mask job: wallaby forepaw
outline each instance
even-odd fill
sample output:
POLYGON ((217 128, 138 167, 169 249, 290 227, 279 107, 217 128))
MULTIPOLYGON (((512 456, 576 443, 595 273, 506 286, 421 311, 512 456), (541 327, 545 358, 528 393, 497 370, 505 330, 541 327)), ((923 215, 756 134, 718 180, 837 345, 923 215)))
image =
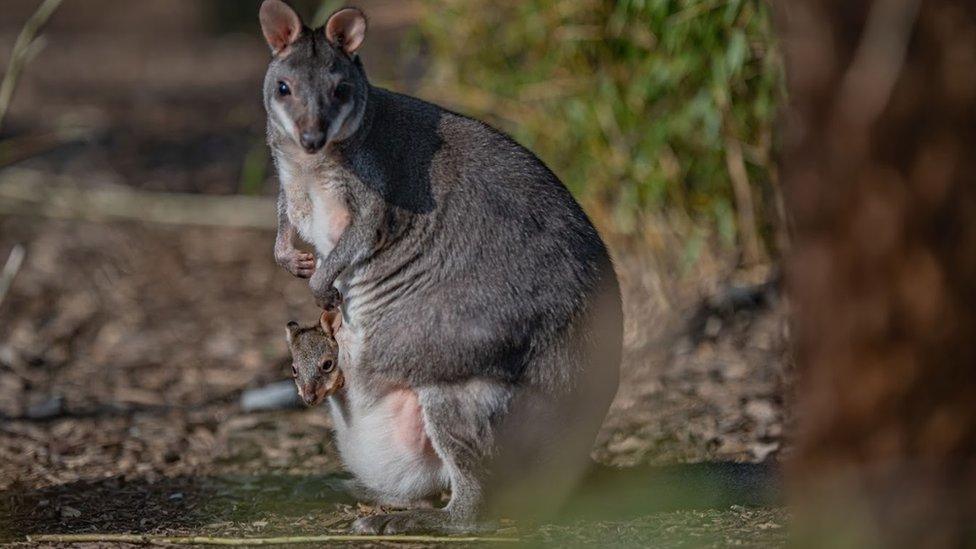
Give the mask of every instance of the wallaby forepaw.
POLYGON ((352 525, 352 532, 363 535, 386 535, 409 534, 455 534, 469 532, 477 529, 475 525, 459 524, 453 521, 448 513, 441 509, 424 509, 363 517, 356 520, 352 525))
POLYGON ((290 250, 292 251, 276 254, 276 260, 280 266, 296 277, 306 279, 311 277, 315 270, 315 264, 316 262, 314 254, 307 252, 303 252, 296 250, 290 250))

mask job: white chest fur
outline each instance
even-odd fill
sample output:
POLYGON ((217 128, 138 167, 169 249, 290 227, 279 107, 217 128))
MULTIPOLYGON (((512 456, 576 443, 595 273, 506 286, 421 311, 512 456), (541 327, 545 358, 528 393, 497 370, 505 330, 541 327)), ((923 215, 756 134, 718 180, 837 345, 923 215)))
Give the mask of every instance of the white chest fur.
POLYGON ((349 223, 351 217, 345 196, 346 190, 355 176, 338 164, 326 158, 301 156, 305 153, 292 154, 278 153, 276 157, 280 180, 285 193, 288 218, 302 239, 314 246, 320 257, 328 255, 349 223))

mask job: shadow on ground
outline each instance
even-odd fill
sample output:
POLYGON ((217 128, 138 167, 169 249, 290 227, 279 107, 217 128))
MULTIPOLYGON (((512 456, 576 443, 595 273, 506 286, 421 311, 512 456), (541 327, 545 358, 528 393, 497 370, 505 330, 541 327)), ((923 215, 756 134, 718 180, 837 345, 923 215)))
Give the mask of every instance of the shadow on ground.
POLYGON ((163 478, 155 482, 114 477, 98 480, 85 480, 33 490, 12 487, 0 495, 0 542, 21 540, 30 534, 116 533, 175 533, 182 532, 205 533, 216 529, 228 536, 228 526, 237 525, 238 533, 246 536, 249 528, 267 535, 275 531, 294 534, 298 522, 307 521, 320 533, 332 526, 339 527, 352 517, 353 501, 341 490, 342 476, 311 476, 269 475, 265 476, 224 476, 163 478))
MULTIPOLYGON (((343 476, 273 475, 258 476, 230 475, 127 480, 121 477, 79 481, 31 490, 14 485, 0 495, 0 543, 23 542, 28 535, 51 534, 117 533, 230 537, 264 537, 345 533, 354 517, 378 509, 356 504, 341 489, 343 476)), ((597 471, 570 512, 556 523, 532 525, 503 520, 501 534, 519 536, 523 546, 583 547, 593 544, 627 547, 723 547, 731 545, 779 545, 785 541, 788 514, 781 508, 768 506, 772 499, 757 500, 755 487, 769 478, 762 467, 711 463, 680 467, 597 471)))

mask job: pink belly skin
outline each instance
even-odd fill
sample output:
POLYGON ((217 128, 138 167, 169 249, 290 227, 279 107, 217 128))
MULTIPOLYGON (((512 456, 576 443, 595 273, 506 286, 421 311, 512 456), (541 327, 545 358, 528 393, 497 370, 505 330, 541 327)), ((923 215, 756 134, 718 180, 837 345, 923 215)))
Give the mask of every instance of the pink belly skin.
POLYGON ((336 206, 330 210, 331 215, 327 224, 328 237, 334 246, 345 231, 349 224, 352 216, 347 208, 340 206, 336 206))
POLYGON ((427 434, 421 408, 416 393, 409 389, 396 389, 385 397, 386 403, 390 410, 392 418, 392 434, 394 443, 408 453, 434 459, 438 459, 427 434))

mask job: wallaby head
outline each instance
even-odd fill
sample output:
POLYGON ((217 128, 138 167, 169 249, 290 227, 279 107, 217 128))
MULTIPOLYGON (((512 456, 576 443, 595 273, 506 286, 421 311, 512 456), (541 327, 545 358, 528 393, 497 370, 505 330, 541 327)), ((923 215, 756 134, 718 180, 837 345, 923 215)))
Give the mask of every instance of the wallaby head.
POLYGON ((292 355, 292 373, 301 398, 309 407, 318 404, 325 398, 341 390, 344 384, 344 376, 338 365, 338 345, 334 334, 341 324, 341 313, 336 309, 323 312, 318 324, 308 327, 302 327, 296 322, 288 322, 286 330, 287 341, 292 355))
POLYGON ((264 82, 264 99, 269 121, 269 136, 274 146, 296 145, 309 154, 317 154, 328 144, 345 139, 355 133, 361 123, 368 93, 368 83, 361 63, 356 52, 365 39, 366 21, 364 13, 357 8, 343 8, 331 15, 324 27, 311 29, 304 25, 297 13, 282 0, 265 0, 260 9, 260 20, 263 32, 273 54, 264 82))

